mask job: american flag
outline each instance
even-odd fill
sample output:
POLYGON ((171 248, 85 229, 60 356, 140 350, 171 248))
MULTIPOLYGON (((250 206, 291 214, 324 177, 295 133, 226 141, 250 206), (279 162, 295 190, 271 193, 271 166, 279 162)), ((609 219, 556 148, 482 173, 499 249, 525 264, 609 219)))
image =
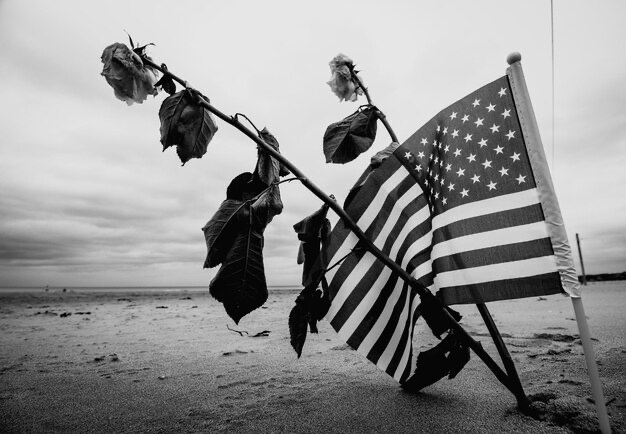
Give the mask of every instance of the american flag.
MULTIPOLYGON (((441 111, 414 134, 377 168, 373 169, 345 210, 376 246, 447 304, 474 303, 558 293, 564 289, 537 181, 529 155, 507 75, 503 76, 441 111)), ((347 343, 402 384, 411 372, 413 328, 419 315, 415 310, 420 302, 418 294, 368 252, 358 249, 356 236, 339 221, 330 236, 324 251, 330 266, 352 251, 342 263, 327 274, 332 302, 327 318, 332 326, 347 343)))

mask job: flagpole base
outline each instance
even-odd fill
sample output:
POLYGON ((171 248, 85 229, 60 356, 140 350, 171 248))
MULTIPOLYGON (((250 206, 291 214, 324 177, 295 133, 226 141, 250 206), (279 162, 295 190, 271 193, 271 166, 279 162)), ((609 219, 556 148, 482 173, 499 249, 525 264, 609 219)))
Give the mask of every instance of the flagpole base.
POLYGON ((589 330, 581 297, 571 297, 578 326, 589 377, 593 396, 601 431, 603 434, 611 432, 610 424, 599 374, 589 330))

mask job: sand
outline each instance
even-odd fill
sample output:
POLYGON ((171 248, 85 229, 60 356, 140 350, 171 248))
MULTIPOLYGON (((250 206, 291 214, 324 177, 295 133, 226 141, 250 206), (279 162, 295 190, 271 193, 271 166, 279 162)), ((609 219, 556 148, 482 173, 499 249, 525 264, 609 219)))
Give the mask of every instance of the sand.
MULTIPOLYGON (((333 432, 517 432, 540 433, 593 432, 599 429, 571 302, 567 297, 555 296, 490 303, 489 308, 512 355, 527 394, 546 403, 536 402, 539 420, 519 412, 513 396, 475 355, 454 380, 444 379, 416 394, 403 392, 395 381, 346 346, 325 321, 320 323, 320 333, 308 337, 300 360, 290 346, 287 318, 298 291, 271 292, 267 304, 235 325, 207 291, 177 291, 151 290, 116 292, 86 290, 12 291, 2 289, 0 298, 0 432, 113 432, 117 433, 222 432, 296 433, 333 432)), ((583 300, 591 332, 613 431, 626 433, 626 315, 626 282, 590 283, 584 290, 583 300)), ((464 316, 461 322, 497 361, 497 353, 475 306, 456 306, 464 316)), ((415 352, 432 347, 437 342, 420 319, 416 331, 415 352)))

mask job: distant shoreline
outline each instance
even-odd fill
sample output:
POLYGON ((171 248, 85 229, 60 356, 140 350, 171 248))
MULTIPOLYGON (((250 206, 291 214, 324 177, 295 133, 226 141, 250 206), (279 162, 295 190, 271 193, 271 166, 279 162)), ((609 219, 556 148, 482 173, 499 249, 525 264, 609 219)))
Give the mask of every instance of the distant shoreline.
MULTIPOLYGON (((16 292, 35 293, 43 292, 58 293, 125 293, 129 292, 150 293, 165 293, 169 292, 176 293, 199 293, 204 292, 209 293, 209 286, 113 286, 109 287, 101 286, 69 286, 65 287, 61 286, 0 286, 0 293, 16 292)), ((279 286, 268 286, 269 293, 276 292, 300 292, 303 287, 295 285, 283 285, 279 286)))
MULTIPOLYGON (((208 286, 65 286, 0 286, 0 292, 55 292, 68 292, 73 293, 86 291, 87 292, 126 292, 130 291, 149 292, 200 292, 209 291, 208 286)), ((619 273, 608 273, 592 274, 586 275, 587 282, 598 282, 621 281, 626 280, 626 271, 619 273)), ((298 292, 302 290, 302 285, 282 285, 268 286, 268 292, 298 292)), ((583 279, 583 275, 578 275, 578 280, 582 283, 583 279)))
MULTIPOLYGON (((626 280, 626 271, 619 273, 611 273, 593 274, 585 276, 587 281, 588 282, 611 281, 619 281, 626 280)), ((579 282, 583 282, 583 275, 578 275, 579 282)))

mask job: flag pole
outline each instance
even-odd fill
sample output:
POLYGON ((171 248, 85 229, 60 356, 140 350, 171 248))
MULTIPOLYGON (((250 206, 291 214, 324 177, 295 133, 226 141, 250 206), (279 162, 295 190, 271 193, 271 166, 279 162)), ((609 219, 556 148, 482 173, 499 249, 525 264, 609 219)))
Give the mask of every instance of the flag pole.
POLYGON ((530 161, 536 181, 537 187, 548 226, 548 231, 552 240, 563 287, 572 300, 590 381, 591 388, 602 433, 611 433, 610 426, 596 361, 580 293, 580 287, 573 263, 572 256, 560 211, 546 159, 538 128, 521 65, 521 55, 515 51, 506 58, 509 65, 507 72, 514 94, 514 98, 528 151, 530 161))
POLYGON ((589 377, 592 390, 592 394, 595 404, 602 433, 611 433, 610 425, 601 383, 592 343, 581 297, 572 296, 571 298, 578 326, 589 377))
POLYGON ((493 340, 512 386, 516 390, 515 395, 522 410, 526 410, 530 402, 525 393, 514 363, 498 329, 485 303, 475 303, 493 340))

